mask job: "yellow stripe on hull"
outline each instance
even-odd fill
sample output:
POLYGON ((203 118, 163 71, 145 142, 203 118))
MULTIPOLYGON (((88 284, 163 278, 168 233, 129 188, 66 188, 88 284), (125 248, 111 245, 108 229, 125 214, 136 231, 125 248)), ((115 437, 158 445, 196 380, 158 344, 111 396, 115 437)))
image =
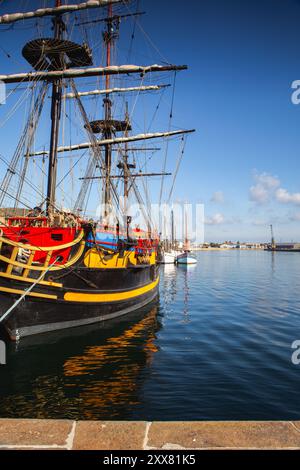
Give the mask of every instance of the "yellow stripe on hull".
POLYGON ((89 294, 74 292, 69 292, 64 295, 64 300, 72 302, 92 302, 90 303, 112 302, 126 300, 140 296, 149 292, 157 286, 159 282, 159 277, 153 282, 143 287, 129 291, 117 293, 113 293, 109 294, 110 293, 100 294, 89 294))

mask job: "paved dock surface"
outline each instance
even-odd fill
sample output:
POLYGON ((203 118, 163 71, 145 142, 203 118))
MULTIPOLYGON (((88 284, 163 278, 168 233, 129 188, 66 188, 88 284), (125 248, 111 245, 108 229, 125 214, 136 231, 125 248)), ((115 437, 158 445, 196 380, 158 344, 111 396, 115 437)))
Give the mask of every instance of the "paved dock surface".
POLYGON ((191 422, 95 421, 47 420, 26 420, 0 419, 0 449, 77 450, 181 450, 187 449, 191 450, 262 449, 300 449, 300 421, 251 421, 221 422, 191 422))

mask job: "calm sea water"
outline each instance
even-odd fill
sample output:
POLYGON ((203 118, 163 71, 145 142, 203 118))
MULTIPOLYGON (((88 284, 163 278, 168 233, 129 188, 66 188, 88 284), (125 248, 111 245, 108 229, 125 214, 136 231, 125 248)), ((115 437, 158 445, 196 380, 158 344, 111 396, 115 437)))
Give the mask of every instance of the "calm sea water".
POLYGON ((277 419, 300 419, 300 366, 291 364, 292 342, 300 337, 300 253, 229 252, 198 252, 198 265, 187 267, 167 266, 163 268, 159 301, 140 312, 106 325, 82 328, 25 339, 17 345, 8 344, 7 366, 0 366, 0 417, 99 419, 188 420, 277 419))

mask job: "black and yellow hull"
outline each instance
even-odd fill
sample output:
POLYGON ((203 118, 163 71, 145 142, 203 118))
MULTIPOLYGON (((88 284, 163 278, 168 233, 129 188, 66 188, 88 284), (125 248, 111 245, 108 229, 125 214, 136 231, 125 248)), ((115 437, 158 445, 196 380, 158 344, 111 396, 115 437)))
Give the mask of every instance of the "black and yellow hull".
POLYGON ((158 296, 159 271, 156 261, 156 252, 152 251, 145 255, 127 249, 109 253, 85 242, 80 235, 75 241, 64 246, 71 246, 71 252, 67 262, 59 264, 51 262, 56 252, 61 252, 62 246, 43 248, 43 252, 48 253, 43 263, 36 263, 34 256, 38 248, 26 244, 27 254, 25 261, 20 258, 24 245, 0 237, 1 247, 11 246, 10 255, 0 254, 0 318, 11 339, 15 340, 27 336, 101 322, 119 317, 143 307, 154 300, 158 296), (12 311, 7 315, 12 306, 12 311))
MULTIPOLYGON (((136 268, 128 268, 124 270, 99 270, 92 272, 88 269, 84 274, 85 278, 93 279, 93 283, 104 287, 100 289, 83 287, 84 281, 80 279, 71 287, 71 279, 61 285, 38 285, 13 311, 4 321, 4 326, 12 340, 17 340, 21 337, 101 322, 121 316, 143 307, 157 298, 159 280, 157 266, 144 266, 136 268)), ((6 283, 2 283, 0 289, 0 316, 16 302, 27 286, 18 282, 12 283, 8 278, 6 283)), ((79 270, 72 277, 78 274, 83 278, 83 270, 79 270)))

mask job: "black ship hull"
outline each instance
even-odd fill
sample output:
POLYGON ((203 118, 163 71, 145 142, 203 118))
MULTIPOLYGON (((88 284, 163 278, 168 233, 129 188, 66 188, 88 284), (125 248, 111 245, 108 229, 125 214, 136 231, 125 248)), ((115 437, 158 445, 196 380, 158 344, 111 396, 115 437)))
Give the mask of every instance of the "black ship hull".
MULTIPOLYGON (((4 326, 11 340, 16 341, 23 337, 43 333, 97 323, 113 319, 130 313, 143 307, 156 299, 159 293, 156 288, 151 293, 141 296, 138 301, 125 301, 119 302, 113 305, 108 303, 100 305, 96 304, 88 306, 88 309, 81 304, 56 304, 37 301, 30 301, 26 300, 21 306, 16 308, 13 315, 9 319, 5 321, 4 326)), ((9 305, 5 296, 0 296, 1 305, 9 305)))
MULTIPOLYGON (((156 299, 158 295, 159 274, 157 265, 146 265, 124 270, 100 270, 83 270, 79 269, 66 276, 62 286, 54 285, 40 285, 18 304, 3 322, 5 328, 11 340, 15 341, 23 337, 32 335, 102 322, 126 315, 143 307, 156 299), (86 282, 90 282, 91 278, 95 284, 94 288, 87 288, 86 282), (101 290, 95 287, 102 286, 101 290)), ((24 283, 8 281, 3 288, 12 292, 0 292, 0 318, 20 297, 18 291, 25 288, 24 283)))

